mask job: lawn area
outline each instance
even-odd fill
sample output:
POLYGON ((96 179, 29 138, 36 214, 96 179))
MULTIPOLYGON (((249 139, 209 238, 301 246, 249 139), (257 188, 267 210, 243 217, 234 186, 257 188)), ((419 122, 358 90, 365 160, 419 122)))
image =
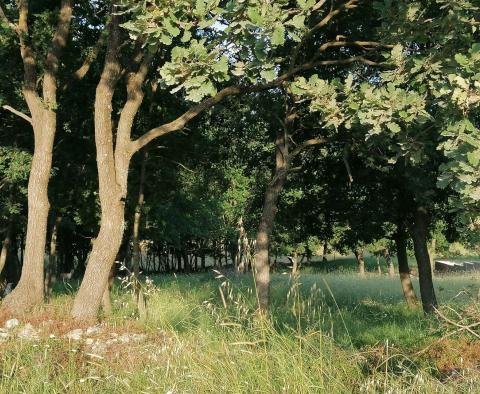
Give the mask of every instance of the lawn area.
MULTIPOLYGON (((29 321, 38 333, 37 339, 16 337, 0 344, 0 392, 56 393, 131 392, 153 393, 258 392, 268 393, 291 392, 332 393, 369 392, 479 392, 480 347, 471 334, 448 335, 454 328, 437 317, 424 317, 421 310, 409 310, 404 304, 398 279, 372 274, 363 279, 352 273, 319 273, 307 268, 296 280, 286 273, 274 273, 272 280, 272 316, 268 322, 254 315, 256 304, 250 275, 239 277, 227 272, 222 276, 212 272, 188 275, 166 275, 155 277, 148 291, 148 317, 143 323, 137 320, 132 295, 118 283, 113 292, 113 314, 97 327, 78 327, 67 318, 66 311, 72 300, 69 286, 59 285, 51 303, 29 316, 18 317, 22 325, 29 321), (81 339, 72 337, 72 330, 83 330, 81 339)), ((476 274, 437 277, 435 281, 440 303, 459 311, 474 304, 480 277, 476 274)))

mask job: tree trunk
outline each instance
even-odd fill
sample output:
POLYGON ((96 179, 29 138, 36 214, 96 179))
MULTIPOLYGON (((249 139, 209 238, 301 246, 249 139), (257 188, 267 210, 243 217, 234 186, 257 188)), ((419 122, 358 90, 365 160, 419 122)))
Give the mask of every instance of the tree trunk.
POLYGON ((118 197, 117 201, 110 201, 105 204, 101 204, 102 209, 100 229, 97 237, 94 242, 92 250, 90 254, 83 280, 74 302, 72 313, 73 318, 77 320, 93 321, 97 319, 97 315, 104 292, 106 289, 110 271, 122 242, 124 218, 124 204, 118 197))
POLYGON ((53 287, 56 281, 57 265, 57 237, 58 227, 61 221, 61 216, 56 216, 52 229, 50 244, 50 251, 49 255, 48 268, 46 273, 45 284, 45 291, 48 299, 50 298, 52 293, 53 287))
POLYGON ((43 84, 42 98, 37 91, 37 61, 35 53, 29 45, 28 8, 28 2, 24 1, 17 2, 19 13, 18 29, 20 45, 20 53, 23 61, 24 75, 23 95, 31 114, 31 122, 34 134, 34 150, 28 184, 28 213, 25 251, 20 281, 12 293, 7 296, 2 304, 2 309, 13 311, 17 313, 25 311, 33 306, 43 302, 44 292, 44 261, 49 207, 48 192, 48 186, 52 163, 52 153, 57 119, 56 115, 57 99, 57 77, 61 52, 67 42, 72 14, 71 0, 62 0, 57 27, 44 63, 43 84))
POLYGON ((376 257, 377 269, 377 271, 379 275, 382 275, 382 270, 380 264, 380 257, 378 254, 376 257))
POLYGON ((418 301, 413 287, 411 279, 407 253, 406 246, 406 237, 405 232, 403 228, 399 227, 397 231, 397 235, 395 239, 397 252, 397 257, 401 284, 405 299, 406 302, 409 307, 416 307, 418 301))
POLYGON ((0 276, 2 273, 3 269, 4 269, 11 242, 12 223, 10 222, 7 228, 6 233, 2 246, 0 254, 0 276))
POLYGON ((360 276, 365 276, 365 264, 363 250, 359 249, 360 250, 355 250, 354 253, 357 260, 358 266, 358 272, 360 276))
POLYGON ((28 214, 25 249, 21 275, 18 285, 5 299, 2 304, 2 309, 11 310, 17 313, 26 311, 35 305, 42 304, 44 297, 44 261, 49 208, 48 187, 52 162, 52 154, 56 123, 56 114, 52 111, 36 109, 41 115, 37 115, 39 119, 33 121, 35 145, 28 185, 28 214))
POLYGON ((433 278, 435 265, 436 245, 436 239, 434 236, 431 241, 430 258, 430 263, 432 275, 433 278))
POLYGON ((287 177, 287 155, 288 153, 286 135, 283 131, 278 131, 276 141, 276 163, 275 172, 272 180, 268 185, 265 193, 263 209, 261 218, 257 233, 255 249, 255 281, 260 313, 264 313, 268 310, 269 298, 270 270, 269 263, 269 240, 274 224, 277 208, 278 198, 283 188, 284 183, 287 177))
POLYGON ((394 277, 395 275, 395 270, 392 258, 391 257, 389 249, 385 249, 385 258, 387 262, 388 269, 388 273, 390 277, 394 277))
POLYGON ((433 313, 437 306, 437 302, 433 285, 429 254, 427 244, 427 225, 428 219, 426 209, 420 206, 415 212, 415 216, 413 225, 411 228, 411 233, 414 245, 415 256, 417 261, 421 296, 423 309, 425 313, 433 313))
POLYGON ((140 242, 139 233, 141 218, 141 213, 144 202, 144 189, 146 166, 146 162, 148 157, 148 153, 145 149, 143 156, 141 164, 140 178, 139 183, 139 190, 137 204, 135 209, 133 231, 133 272, 136 278, 138 278, 140 273, 140 242))

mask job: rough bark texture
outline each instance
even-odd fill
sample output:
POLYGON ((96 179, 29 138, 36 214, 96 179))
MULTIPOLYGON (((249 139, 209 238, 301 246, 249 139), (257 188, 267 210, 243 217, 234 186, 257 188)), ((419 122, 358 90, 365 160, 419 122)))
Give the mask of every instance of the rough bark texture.
POLYGON ((425 313, 433 313, 437 306, 437 302, 433 285, 432 274, 430 263, 430 259, 427 244, 427 229, 428 217, 426 209, 420 207, 415 212, 413 225, 410 229, 414 245, 415 256, 417 261, 421 296, 423 309, 425 313))
POLYGON ((407 253, 406 246, 406 237, 403 229, 399 229, 396 239, 395 238, 397 253, 397 257, 399 268, 400 279, 402 288, 406 302, 409 307, 415 307, 418 301, 413 287, 411 279, 407 253))
POLYGON ((42 99, 38 94, 36 88, 37 81, 35 56, 28 44, 28 0, 18 1, 19 14, 18 31, 21 55, 24 67, 24 81, 23 94, 31 114, 31 121, 34 133, 34 150, 28 185, 28 214, 25 251, 20 281, 14 291, 7 296, 3 302, 2 309, 18 312, 24 311, 35 305, 43 302, 44 292, 44 260, 49 206, 48 193, 48 186, 52 162, 52 155, 54 139, 56 128, 56 103, 57 76, 61 51, 66 44, 72 13, 71 0, 62 0, 58 24, 51 46, 45 61, 45 71, 43 77, 43 86, 42 99))
POLYGON ((124 208, 127 191, 128 172, 130 161, 133 151, 130 137, 134 119, 143 100, 142 86, 146 76, 151 59, 151 55, 144 56, 141 51, 136 53, 132 61, 132 67, 138 66, 138 70, 130 72, 127 76, 127 99, 121 111, 116 133, 115 146, 112 122, 112 100, 116 85, 120 76, 121 68, 119 63, 120 35, 118 16, 114 10, 112 21, 109 26, 110 31, 105 62, 100 81, 97 86, 95 100, 95 141, 97 153, 97 166, 99 182, 99 193, 101 209, 100 229, 92 249, 83 279, 72 309, 72 317, 77 320, 89 321, 96 320, 102 297, 105 291, 110 270, 114 262, 121 245, 124 231, 124 208))
POLYGON ((260 312, 264 313, 268 310, 269 296, 270 272, 269 265, 269 240, 274 224, 277 207, 278 198, 286 179, 288 170, 286 158, 288 153, 287 146, 286 136, 282 129, 277 135, 276 142, 276 165, 273 178, 267 187, 265 194, 262 214, 256 238, 255 253, 255 275, 257 295, 258 299, 260 312))

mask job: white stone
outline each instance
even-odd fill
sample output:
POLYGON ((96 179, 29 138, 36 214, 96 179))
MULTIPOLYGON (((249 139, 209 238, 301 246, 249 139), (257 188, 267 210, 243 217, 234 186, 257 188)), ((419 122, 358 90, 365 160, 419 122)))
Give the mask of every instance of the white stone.
POLYGON ((76 329, 71 331, 65 336, 69 339, 74 340, 79 340, 82 338, 83 330, 81 329, 76 329))
POLYGON ((27 323, 21 330, 18 334, 18 337, 25 339, 38 339, 39 335, 38 336, 38 331, 29 323, 27 323))
POLYGON ((16 327, 20 324, 19 320, 14 318, 14 319, 7 320, 4 325, 5 328, 7 329, 11 329, 16 327))
POLYGON ((88 327, 86 330, 86 334, 89 335, 101 333, 104 330, 99 326, 91 326, 93 327, 88 327))

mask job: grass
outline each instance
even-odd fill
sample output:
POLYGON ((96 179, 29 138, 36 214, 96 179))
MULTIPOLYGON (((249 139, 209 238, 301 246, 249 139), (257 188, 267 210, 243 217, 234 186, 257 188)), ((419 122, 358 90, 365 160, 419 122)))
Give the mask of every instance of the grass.
MULTIPOLYGON (((0 345, 0 392, 53 393, 251 393, 255 392, 268 393, 436 392, 455 393, 480 392, 480 384, 475 377, 480 369, 480 350, 470 337, 461 334, 442 339, 450 330, 437 317, 424 317, 420 310, 410 310, 404 305, 398 278, 374 275, 361 278, 349 272, 321 274, 315 267, 304 270, 298 279, 292 279, 288 274, 276 273, 272 276, 272 302, 271 319, 267 321, 253 314, 256 305, 251 277, 221 276, 216 279, 212 273, 176 276, 172 275, 156 277, 148 299, 148 319, 141 323, 136 320, 134 305, 130 294, 118 286, 113 290, 114 314, 104 321, 109 331, 141 331, 147 333, 149 341, 140 345, 127 344, 96 357, 84 345, 62 339, 45 337, 38 342, 15 340, 0 345)), ((436 277, 436 289, 440 302, 458 310, 474 303, 480 276, 470 275, 436 277)), ((66 317, 72 297, 60 286, 49 306, 37 312, 37 323, 47 312, 50 319, 62 321, 66 330, 75 327, 66 317)))

